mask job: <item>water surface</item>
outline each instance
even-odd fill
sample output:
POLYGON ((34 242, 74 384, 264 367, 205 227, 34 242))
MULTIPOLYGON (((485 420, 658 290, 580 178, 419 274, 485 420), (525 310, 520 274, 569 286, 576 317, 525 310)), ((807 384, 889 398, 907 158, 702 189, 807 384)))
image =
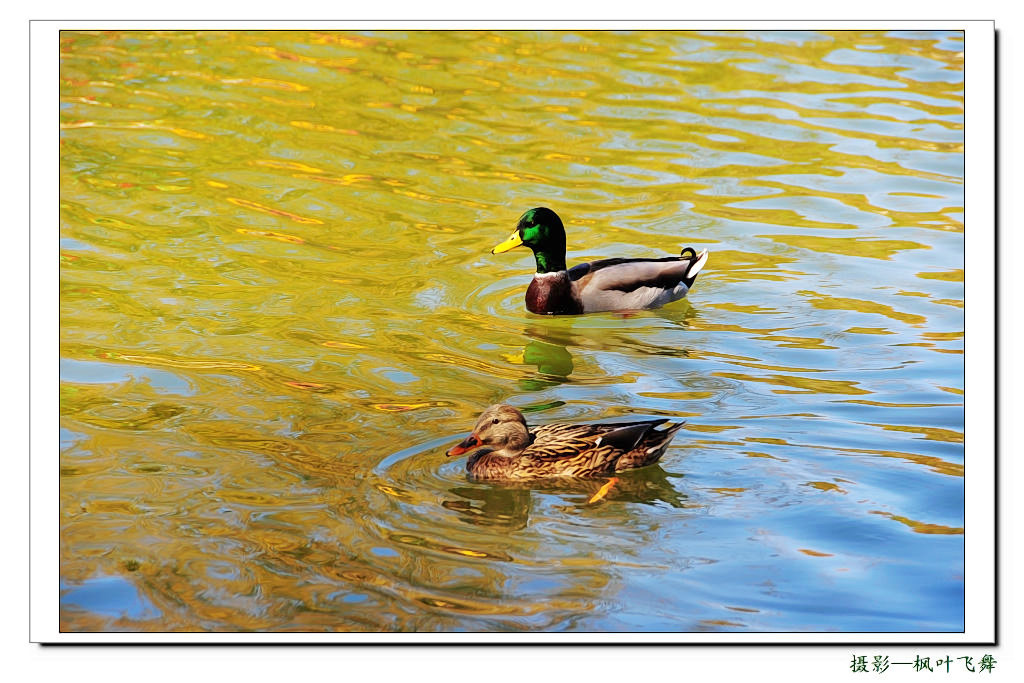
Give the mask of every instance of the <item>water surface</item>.
POLYGON ((61 628, 68 631, 962 631, 964 586, 963 41, 959 32, 141 32, 61 33, 61 481, 61 628), (533 423, 661 417, 688 421, 659 465, 625 474, 603 501, 587 503, 604 480, 513 486, 473 483, 443 450, 464 437, 485 405, 501 401, 521 407, 533 423), (570 263, 608 256, 661 256, 689 246, 713 252, 689 298, 656 311, 551 319, 526 313, 522 299, 533 266, 529 251, 489 254, 528 207, 554 208, 567 224, 570 263))

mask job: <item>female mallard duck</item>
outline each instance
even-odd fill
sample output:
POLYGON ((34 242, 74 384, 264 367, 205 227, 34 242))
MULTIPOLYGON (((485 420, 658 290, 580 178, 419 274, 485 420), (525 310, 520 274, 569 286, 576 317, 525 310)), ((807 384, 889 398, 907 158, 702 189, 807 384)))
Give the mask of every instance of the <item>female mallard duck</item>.
POLYGON ((558 215, 548 208, 538 207, 524 213, 510 237, 492 249, 493 254, 501 253, 524 244, 533 250, 538 270, 526 293, 526 306, 531 313, 563 315, 615 310, 628 310, 656 308, 686 295, 709 257, 706 249, 697 254, 692 247, 684 248, 679 257, 649 258, 614 258, 579 264, 568 270, 565 262, 566 246, 565 230, 558 215))
POLYGON ((466 467, 472 478, 482 480, 508 480, 563 476, 585 477, 603 475, 653 464, 662 456, 675 434, 685 423, 673 423, 663 430, 654 429, 667 420, 661 419, 615 424, 550 424, 528 428, 524 417, 520 411, 509 405, 494 405, 484 411, 469 437, 447 451, 448 456, 457 456, 471 451, 466 467))

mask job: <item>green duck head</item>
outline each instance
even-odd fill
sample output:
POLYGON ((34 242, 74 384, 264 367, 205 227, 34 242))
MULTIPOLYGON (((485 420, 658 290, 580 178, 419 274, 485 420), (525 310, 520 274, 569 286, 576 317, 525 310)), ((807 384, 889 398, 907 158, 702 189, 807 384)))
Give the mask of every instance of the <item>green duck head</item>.
POLYGON ((501 253, 522 245, 527 246, 534 252, 538 273, 558 272, 566 269, 565 259, 566 247, 566 239, 564 227, 556 212, 544 207, 539 207, 527 211, 522 215, 515 229, 509 238, 492 249, 493 254, 501 253))

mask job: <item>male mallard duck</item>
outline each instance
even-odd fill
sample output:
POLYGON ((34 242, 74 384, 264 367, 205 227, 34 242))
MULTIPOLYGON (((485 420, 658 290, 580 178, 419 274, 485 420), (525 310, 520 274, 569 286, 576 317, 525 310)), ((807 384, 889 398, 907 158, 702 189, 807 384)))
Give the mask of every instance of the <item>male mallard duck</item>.
POLYGON ((614 258, 579 264, 568 270, 565 262, 566 238, 564 227, 558 215, 548 208, 538 207, 524 213, 510 237, 492 249, 493 254, 501 253, 524 244, 534 251, 537 271, 526 293, 526 306, 530 312, 540 314, 576 314, 600 311, 656 308, 686 295, 709 256, 706 249, 697 254, 692 247, 684 248, 679 257, 649 258, 614 258))
POLYGON ((522 413, 512 406, 500 404, 487 408, 479 418, 470 436, 446 452, 449 457, 471 452, 466 469, 474 479, 492 480, 530 479, 558 476, 586 477, 603 475, 653 464, 661 457, 683 423, 673 423, 663 430, 653 429, 667 421, 663 419, 613 424, 550 424, 529 428, 522 413))

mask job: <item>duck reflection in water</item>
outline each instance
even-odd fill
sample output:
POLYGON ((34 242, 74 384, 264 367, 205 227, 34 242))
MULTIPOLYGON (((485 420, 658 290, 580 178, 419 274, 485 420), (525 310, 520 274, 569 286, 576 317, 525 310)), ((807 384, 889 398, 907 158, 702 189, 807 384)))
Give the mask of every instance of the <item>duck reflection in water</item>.
MULTIPOLYGON (((524 529, 528 524, 535 492, 580 497, 574 502, 581 507, 590 506, 589 502, 607 484, 605 479, 560 478, 536 480, 528 482, 504 482, 498 485, 457 486, 448 490, 456 499, 442 501, 442 507, 457 512, 464 522, 475 525, 512 530, 524 529)), ((687 495, 676 489, 671 479, 682 479, 684 475, 668 473, 657 464, 643 469, 618 474, 616 482, 601 500, 652 505, 665 504, 678 509, 693 507, 687 500, 687 495)))
MULTIPOLYGON (((524 328, 523 335, 529 339, 521 353, 505 355, 504 360, 523 366, 532 365, 538 370, 536 376, 519 378, 518 384, 523 390, 538 391, 573 382, 572 374, 576 369, 576 362, 570 348, 601 352, 615 351, 627 354, 639 353, 648 356, 667 356, 684 358, 690 356, 690 351, 677 345, 669 346, 652 344, 631 330, 603 327, 578 327, 561 328, 555 325, 531 325, 524 328)), ((644 313, 660 323, 685 328, 699 317, 699 313, 690 305, 673 309, 662 309, 654 313, 644 313)))
POLYGON ((537 391, 569 382, 569 377, 574 369, 573 357, 564 345, 558 345, 532 339, 527 344, 521 354, 507 357, 507 359, 518 364, 535 366, 539 374, 535 377, 519 379, 519 384, 522 389, 529 391, 537 391))

